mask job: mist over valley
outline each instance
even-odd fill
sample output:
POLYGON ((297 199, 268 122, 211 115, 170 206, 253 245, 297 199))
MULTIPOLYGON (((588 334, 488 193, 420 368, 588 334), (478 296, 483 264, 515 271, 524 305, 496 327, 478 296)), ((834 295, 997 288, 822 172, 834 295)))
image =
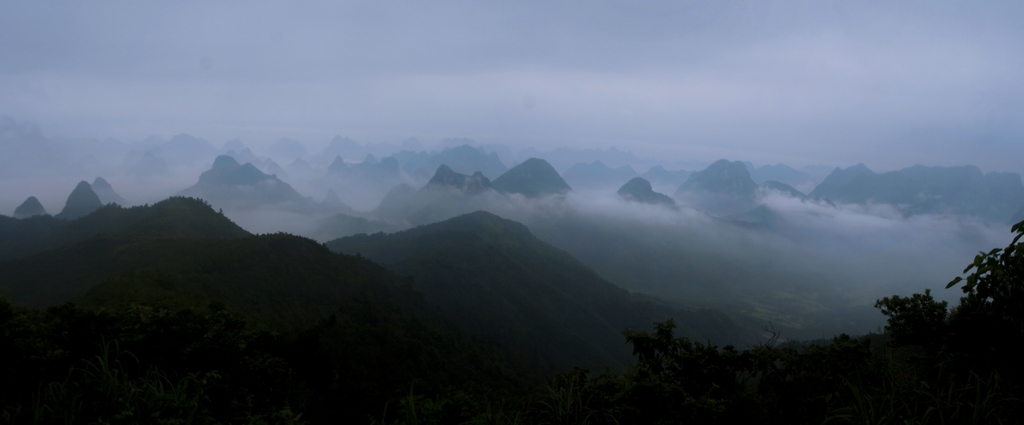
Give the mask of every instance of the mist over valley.
POLYGON ((561 3, 123 2, 54 5, 0 1, 0 423, 492 424, 879 423, 1017 423, 1024 413, 1024 371, 1016 344, 1024 337, 1024 55, 1024 7, 1019 2, 945 3, 616 2, 561 3))

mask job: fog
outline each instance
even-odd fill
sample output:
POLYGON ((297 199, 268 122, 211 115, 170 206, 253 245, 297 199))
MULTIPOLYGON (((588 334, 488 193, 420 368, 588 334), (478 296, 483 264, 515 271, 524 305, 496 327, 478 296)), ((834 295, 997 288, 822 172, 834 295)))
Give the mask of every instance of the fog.
POLYGON ((1024 25, 1024 6, 1020 2, 952 3, 922 2, 704 2, 455 4, 305 2, 301 4, 178 2, 171 4, 119 2, 62 5, 0 0, 0 214, 9 215, 29 196, 36 196, 49 214, 58 214, 76 183, 104 177, 129 205, 151 204, 191 189, 201 193, 200 177, 223 154, 272 176, 287 201, 206 199, 250 232, 284 231, 324 241, 361 232, 397 231, 482 209, 526 224, 538 238, 565 250, 617 285, 695 306, 719 306, 753 321, 771 321, 804 338, 840 331, 867 332, 882 323, 872 306, 879 297, 931 289, 942 299, 954 299, 959 292, 941 289, 980 251, 1007 245, 1009 224, 956 214, 910 214, 900 205, 801 199, 761 188, 751 214, 715 214, 681 202, 677 209, 626 201, 614 194, 624 181, 615 180, 540 199, 487 191, 476 195, 421 190, 441 163, 464 175, 485 170, 490 180, 529 158, 543 158, 564 176, 573 165, 599 162, 608 168, 629 167, 640 176, 660 166, 669 178, 651 180, 654 190, 672 196, 687 176, 722 158, 751 162, 750 166, 784 164, 804 178, 787 183, 808 195, 834 168, 863 163, 880 173, 920 164, 935 166, 975 165, 984 171, 1024 173, 1024 25))
POLYGON ((114 2, 54 8, 41 3, 3 1, 0 36, 0 114, 40 124, 56 135, 129 141, 187 133, 220 143, 238 137, 256 149, 287 136, 318 152, 336 134, 363 142, 398 144, 413 136, 431 145, 447 137, 468 137, 484 144, 501 143, 519 149, 619 147, 642 156, 709 163, 720 158, 752 158, 767 164, 842 166, 862 161, 884 171, 922 163, 934 165, 976 164, 985 170, 1024 171, 1022 63, 1024 6, 1017 2, 956 3, 867 1, 852 3, 791 2, 649 2, 642 5, 600 1, 581 6, 540 3, 426 5, 404 2, 385 5, 321 2, 286 5, 261 1, 240 3, 176 2, 169 4, 114 2))

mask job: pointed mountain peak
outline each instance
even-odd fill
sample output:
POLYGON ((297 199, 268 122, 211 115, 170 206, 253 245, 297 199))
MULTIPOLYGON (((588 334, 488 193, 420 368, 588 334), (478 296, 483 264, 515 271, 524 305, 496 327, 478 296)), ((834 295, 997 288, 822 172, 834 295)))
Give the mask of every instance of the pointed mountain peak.
POLYGON ((653 204, 659 204, 671 206, 675 206, 675 201, 666 195, 654 191, 649 181, 641 177, 635 177, 622 186, 616 193, 624 199, 637 202, 653 204))
POLYGON ((746 165, 742 162, 722 159, 711 164, 704 170, 692 174, 676 193, 677 196, 694 191, 734 195, 746 198, 752 198, 757 186, 751 177, 746 165))
POLYGON ((371 154, 367 154, 367 155, 364 160, 363 163, 368 164, 377 164, 378 160, 371 154))
POLYGON ((351 209, 348 205, 344 203, 333 189, 329 189, 324 199, 320 204, 321 207, 326 208, 330 210, 336 211, 341 210, 350 211, 351 209))
POLYGON ((19 206, 15 209, 13 217, 21 219, 39 215, 47 215, 47 213, 36 197, 30 196, 19 206))
POLYGON ((453 188, 470 193, 475 193, 491 187, 491 183, 479 170, 470 176, 456 172, 446 165, 442 164, 438 168, 434 175, 428 183, 423 189, 429 190, 433 190, 445 188, 453 188))
POLYGON ((222 155, 217 157, 212 168, 204 172, 200 176, 199 181, 201 184, 218 185, 252 185, 264 180, 268 179, 277 178, 275 176, 266 174, 261 171, 249 162, 241 166, 233 157, 222 155))
POLYGON ((530 197, 537 197, 555 194, 564 194, 572 190, 553 167, 545 160, 537 158, 531 158, 509 170, 494 180, 492 186, 499 191, 505 193, 518 193, 530 197))
POLYGON ((232 170, 236 168, 240 167, 240 165, 236 159, 230 156, 226 155, 221 155, 216 157, 212 168, 222 170, 232 170))
POLYGON ((103 206, 99 198, 92 189, 89 183, 81 180, 69 196, 65 206, 61 212, 55 217, 58 218, 72 220, 89 214, 103 206))
POLYGON ((126 202, 119 194, 115 192, 112 186, 103 177, 97 177, 92 184, 92 188, 103 204, 115 203, 123 206, 126 202))
POLYGON ((104 178, 100 177, 96 177, 91 185, 94 190, 98 188, 104 188, 102 187, 111 188, 111 185, 104 178))
POLYGON ((328 171, 334 173, 340 172, 346 170, 348 166, 341 157, 339 154, 335 158, 328 168, 328 171))

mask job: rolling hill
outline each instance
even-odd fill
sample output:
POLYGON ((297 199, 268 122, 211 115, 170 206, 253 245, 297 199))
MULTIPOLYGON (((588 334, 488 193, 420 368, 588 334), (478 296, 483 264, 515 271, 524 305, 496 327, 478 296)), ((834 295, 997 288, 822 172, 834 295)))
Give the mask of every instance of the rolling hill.
POLYGON ((497 342, 502 346, 556 369, 575 366, 624 365, 630 361, 630 352, 622 343, 621 331, 649 326, 652 322, 674 317, 691 336, 733 339, 737 330, 729 319, 710 311, 689 311, 640 294, 631 293, 608 282, 568 254, 537 239, 524 225, 481 211, 437 223, 391 234, 356 235, 328 242, 327 246, 336 252, 363 255, 400 274, 412 276, 414 288, 439 307, 445 316, 473 335, 497 342))

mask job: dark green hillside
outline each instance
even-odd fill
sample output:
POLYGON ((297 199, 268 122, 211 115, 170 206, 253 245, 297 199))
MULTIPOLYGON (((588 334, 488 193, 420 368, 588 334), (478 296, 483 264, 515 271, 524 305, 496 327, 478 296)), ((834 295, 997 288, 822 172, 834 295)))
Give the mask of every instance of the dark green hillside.
POLYGON ((39 216, 21 220, 4 217, 0 218, 0 261, 24 257, 47 250, 88 239, 98 235, 117 233, 125 233, 140 237, 155 238, 188 237, 221 238, 238 238, 250 235, 223 215, 212 210, 204 201, 191 198, 173 197, 152 205, 126 208, 116 205, 107 205, 86 216, 73 221, 65 221, 46 216, 39 216))
MULTIPOLYGON (((60 383, 78 361, 93 361, 105 341, 131 353, 140 363, 125 370, 144 383, 166 376, 170 391, 198 391, 204 398, 191 399, 209 409, 199 412, 220 422, 250 422, 252 418, 229 416, 241 413, 267 418, 280 411, 316 423, 360 420, 383 411, 385 401, 408 391, 412 383, 419 392, 435 393, 451 386, 505 391, 526 379, 525 369, 510 369, 509 356, 467 338, 436 317, 436 310, 402 278, 364 258, 340 255, 311 240, 286 234, 250 236, 199 200, 176 198, 148 207, 128 209, 104 208, 143 216, 120 231, 106 233, 23 258, 0 263, 0 291, 17 305, 31 307, 57 306, 42 312, 19 310, 12 320, 6 299, 0 301, 0 359, 7 359, 9 391, 0 391, 1 415, 11 414, 10 406, 32 407, 37 387, 58 388, 60 397, 103 397, 76 393, 74 388, 47 386, 48 382, 60 383), (221 310, 240 316, 225 322, 221 310), (72 299, 85 308, 61 304, 72 299), (272 334, 252 333, 262 329, 272 334)), ((131 411, 148 412, 156 406, 125 406, 131 411)), ((76 405, 54 400, 59 409, 74 409, 76 405)), ((98 385, 83 377, 73 381, 85 386, 98 385)), ((96 406, 85 405, 80 412, 92 412, 96 406)))
POLYGON ((728 319, 710 312, 690 312, 624 290, 609 283, 568 254, 536 239, 524 225, 484 212, 476 212, 442 222, 392 234, 357 235, 332 241, 326 245, 336 252, 364 255, 401 274, 413 276, 415 288, 423 293, 427 300, 438 305, 445 314, 469 332, 499 341, 502 345, 555 367, 610 365, 621 366, 629 363, 629 350, 622 342, 621 331, 630 328, 642 328, 652 322, 672 317, 689 327, 685 332, 702 337, 728 335, 736 330, 728 319))
POLYGON ((170 238, 164 239, 136 238, 120 234, 102 236, 0 265, 0 273, 6 276, 3 290, 15 303, 32 307, 54 306, 94 291, 86 299, 103 304, 132 293, 138 288, 122 287, 119 282, 135 274, 165 276, 160 288, 200 299, 218 299, 234 310, 275 327, 307 326, 337 310, 353 293, 399 285, 398 281, 382 269, 354 258, 337 256, 312 240, 284 234, 254 236, 241 239, 170 238))

